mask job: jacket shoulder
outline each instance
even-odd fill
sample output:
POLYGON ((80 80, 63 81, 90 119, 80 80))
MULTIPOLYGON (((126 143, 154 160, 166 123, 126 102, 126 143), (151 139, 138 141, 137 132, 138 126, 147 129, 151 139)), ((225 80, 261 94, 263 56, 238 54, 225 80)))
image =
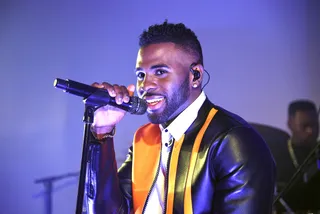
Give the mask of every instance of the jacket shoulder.
POLYGON ((253 127, 244 119, 240 116, 221 107, 220 106, 209 103, 208 107, 216 109, 217 111, 215 115, 208 126, 208 127, 204 136, 204 140, 205 144, 211 144, 218 141, 222 140, 228 136, 232 135, 233 137, 239 136, 242 140, 247 139, 253 138, 263 144, 266 144, 263 139, 253 127))
POLYGON ((215 133, 219 132, 220 133, 226 133, 237 127, 244 127, 254 130, 250 124, 244 119, 240 116, 232 112, 227 110, 220 106, 214 104, 210 101, 207 99, 204 104, 202 108, 200 109, 199 116, 199 118, 201 114, 206 116, 207 116, 209 111, 213 108, 217 110, 216 114, 215 115, 211 121, 208 128, 209 129, 215 133))
POLYGON ((221 107, 222 106, 213 105, 213 108, 217 109, 217 112, 212 122, 217 125, 222 126, 227 130, 230 129, 237 127, 243 127, 252 128, 250 124, 244 119, 240 116, 221 107))

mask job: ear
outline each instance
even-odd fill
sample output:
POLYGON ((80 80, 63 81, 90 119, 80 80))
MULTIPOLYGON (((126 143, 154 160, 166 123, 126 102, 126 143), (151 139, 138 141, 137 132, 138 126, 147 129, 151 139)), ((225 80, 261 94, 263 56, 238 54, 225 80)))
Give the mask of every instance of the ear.
POLYGON ((201 85, 203 78, 204 69, 203 65, 199 64, 193 64, 190 66, 191 78, 191 83, 193 88, 198 88, 200 87, 201 89, 201 85))

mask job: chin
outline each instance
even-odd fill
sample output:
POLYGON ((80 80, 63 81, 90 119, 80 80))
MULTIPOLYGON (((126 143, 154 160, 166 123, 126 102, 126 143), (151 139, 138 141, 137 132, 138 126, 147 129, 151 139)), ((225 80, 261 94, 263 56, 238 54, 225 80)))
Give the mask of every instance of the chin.
POLYGON ((154 124, 160 124, 164 123, 169 119, 166 117, 162 117, 164 116, 154 113, 148 113, 147 116, 150 122, 154 124))

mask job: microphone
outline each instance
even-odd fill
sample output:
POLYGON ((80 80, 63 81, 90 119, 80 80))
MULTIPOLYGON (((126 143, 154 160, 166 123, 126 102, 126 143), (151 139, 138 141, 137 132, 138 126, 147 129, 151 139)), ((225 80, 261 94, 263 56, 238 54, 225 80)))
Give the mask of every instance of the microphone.
POLYGON ((78 96, 83 97, 86 104, 92 105, 98 107, 102 106, 109 105, 119 108, 133 114, 141 115, 145 113, 147 109, 147 104, 145 100, 139 98, 134 96, 130 97, 130 101, 127 103, 117 104, 114 97, 110 96, 107 90, 98 88, 68 79, 65 80, 58 78, 54 80, 54 87, 61 89, 68 93, 78 96))

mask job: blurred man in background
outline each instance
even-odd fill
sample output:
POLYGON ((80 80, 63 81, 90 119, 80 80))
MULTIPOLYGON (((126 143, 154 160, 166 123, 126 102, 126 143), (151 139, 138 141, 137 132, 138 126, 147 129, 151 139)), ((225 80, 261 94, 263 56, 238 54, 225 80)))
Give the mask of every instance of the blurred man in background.
POLYGON ((306 156, 310 151, 316 144, 319 133, 319 125, 318 114, 316 106, 312 101, 304 100, 295 100, 289 104, 288 113, 288 126, 291 132, 291 138, 289 143, 292 145, 293 152, 291 157, 293 162, 296 167, 306 158, 306 156))
MULTIPOLYGON (((301 165, 316 146, 319 133, 319 120, 316 106, 312 101, 299 99, 301 100, 295 100, 290 103, 288 107, 288 117, 287 124, 292 136, 288 140, 288 141, 278 145, 278 151, 272 153, 279 155, 274 155, 277 165, 277 181, 278 191, 280 191, 287 185, 289 181, 301 165)), ((297 209, 304 209, 310 207, 312 210, 316 203, 320 204, 319 198, 320 194, 315 194, 311 191, 319 191, 320 181, 310 182, 313 178, 314 181, 316 177, 320 178, 319 174, 320 170, 317 165, 317 159, 319 159, 318 153, 316 150, 313 154, 307 165, 301 170, 301 174, 297 178, 293 185, 285 195, 284 193, 284 200, 291 208, 298 207, 297 209)))

